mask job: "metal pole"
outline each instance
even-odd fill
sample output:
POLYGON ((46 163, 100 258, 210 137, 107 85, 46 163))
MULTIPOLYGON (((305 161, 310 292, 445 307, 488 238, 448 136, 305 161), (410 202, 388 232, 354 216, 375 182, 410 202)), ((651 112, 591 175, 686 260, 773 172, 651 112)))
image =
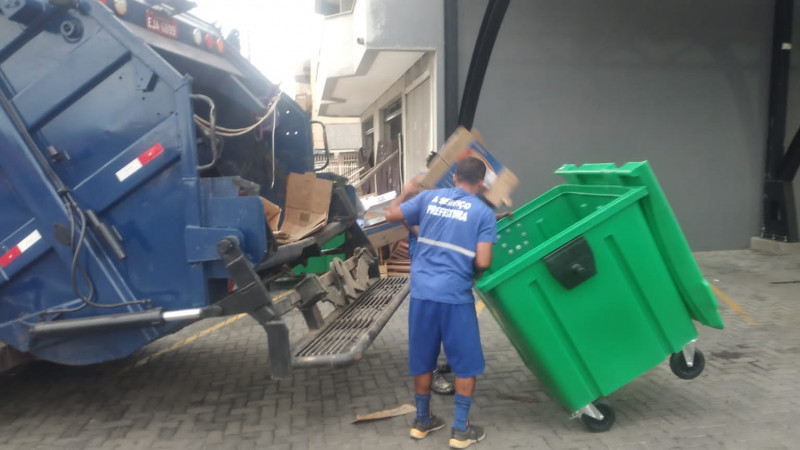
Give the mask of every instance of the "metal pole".
MULTIPOLYGON (((399 178, 398 189, 398 193, 403 184, 403 180, 405 179, 403 169, 403 158, 398 157, 398 176, 399 178)), ((403 136, 401 132, 397 134, 398 145, 398 149, 397 151, 401 154, 405 156, 403 150, 403 136)))
POLYGON ((787 149, 786 152, 781 160, 777 174, 777 178, 783 181, 792 182, 800 166, 800 130, 798 130, 787 149))
POLYGON ((789 72, 792 41, 792 20, 793 0, 775 0, 770 78, 769 97, 769 115, 767 141, 766 173, 767 179, 776 179, 778 165, 784 153, 789 72))
POLYGON ((448 136, 455 130, 458 124, 458 36, 458 15, 457 0, 444 0, 444 97, 445 135, 448 136))
POLYGON ((399 156, 399 149, 389 155, 382 161, 373 167, 365 174, 361 178, 359 182, 352 186, 356 187, 354 188, 360 187, 364 183, 371 177, 375 177, 378 171, 390 162, 395 157, 399 156))
POLYGON ((784 156, 784 147, 790 62, 792 43, 792 23, 794 0, 774 0, 774 15, 768 115, 764 189, 762 237, 777 240, 796 242, 799 238, 792 183, 788 176, 795 156, 798 151, 794 139, 787 155, 784 156))

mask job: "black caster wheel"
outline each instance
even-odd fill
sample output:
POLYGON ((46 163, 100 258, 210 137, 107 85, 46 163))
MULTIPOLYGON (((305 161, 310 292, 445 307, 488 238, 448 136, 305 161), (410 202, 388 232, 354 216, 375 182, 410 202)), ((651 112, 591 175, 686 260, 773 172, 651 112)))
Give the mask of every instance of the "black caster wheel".
POLYGON ((693 379, 700 375, 704 369, 705 365, 705 361, 703 353, 699 350, 695 350, 693 365, 692 368, 688 366, 685 358, 683 352, 673 353, 670 358, 670 367, 674 374, 678 377, 686 380, 693 379))
POLYGON ((598 402, 593 404, 601 413, 605 417, 601 420, 595 419, 588 415, 582 415, 581 419, 586 428, 591 432, 595 432, 596 433, 608 431, 613 425, 615 421, 615 414, 613 409, 607 404, 598 402))

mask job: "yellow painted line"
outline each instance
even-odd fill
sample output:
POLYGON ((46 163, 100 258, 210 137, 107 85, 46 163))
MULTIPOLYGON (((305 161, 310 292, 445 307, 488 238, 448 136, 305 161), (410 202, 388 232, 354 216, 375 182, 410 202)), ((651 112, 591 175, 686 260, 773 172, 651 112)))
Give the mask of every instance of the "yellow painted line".
POLYGON ((476 311, 478 316, 480 315, 485 306, 484 302, 482 300, 478 300, 476 304, 476 311))
POLYGON ((714 294, 724 302, 735 312, 747 322, 752 325, 758 325, 758 321, 757 321, 751 316, 739 305, 714 285, 709 283, 714 294))
POLYGON ((172 345, 153 354, 139 360, 135 363, 121 370, 118 374, 118 376, 122 375, 135 368, 142 366, 146 364, 155 358, 162 355, 175 350, 195 341, 201 337, 211 333, 232 323, 248 315, 243 313, 229 318, 213 326, 195 334, 172 345))

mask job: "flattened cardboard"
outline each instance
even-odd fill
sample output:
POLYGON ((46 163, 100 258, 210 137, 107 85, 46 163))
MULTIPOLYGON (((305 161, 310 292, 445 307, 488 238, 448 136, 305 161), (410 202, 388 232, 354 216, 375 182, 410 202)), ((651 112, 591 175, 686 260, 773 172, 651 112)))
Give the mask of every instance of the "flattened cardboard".
POLYGON ((508 169, 503 166, 486 148, 481 136, 477 131, 471 132, 462 126, 457 128, 434 158, 430 165, 428 170, 419 182, 420 186, 425 189, 452 187, 456 164, 461 160, 469 156, 474 156, 483 161, 488 168, 484 182, 485 190, 481 193, 495 208, 502 205, 511 206, 510 193, 515 189, 519 182, 518 178, 508 169))
POLYGON ((329 180, 317 178, 314 173, 308 172, 304 174, 290 173, 287 179, 286 200, 284 220, 279 231, 278 239, 286 243, 300 240, 324 227, 327 221, 332 192, 333 183, 329 180))
POLYGON ((278 231, 278 227, 280 222, 281 211, 282 212, 281 208, 263 197, 260 197, 263 205, 266 220, 272 231, 278 231))
POLYGON ((367 421, 377 420, 394 417, 416 412, 416 406, 404 402, 403 404, 387 410, 357 415, 355 419, 350 423, 357 423, 367 421))

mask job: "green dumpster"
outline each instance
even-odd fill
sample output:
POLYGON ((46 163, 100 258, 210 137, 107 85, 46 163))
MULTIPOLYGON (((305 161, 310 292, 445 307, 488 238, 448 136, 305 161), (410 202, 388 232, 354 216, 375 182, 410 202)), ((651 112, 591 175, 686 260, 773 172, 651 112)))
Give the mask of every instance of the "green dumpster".
POLYGON ((636 162, 617 168, 614 164, 566 165, 556 172, 568 180, 514 212, 514 218, 498 221, 498 239, 491 266, 476 283, 476 290, 512 342, 527 367, 533 371, 562 405, 576 412, 591 431, 606 431, 614 422, 614 412, 607 404, 594 403, 670 357, 670 366, 677 376, 686 379, 697 377, 704 368, 704 355, 693 347, 698 334, 692 320, 720 329, 724 327, 713 293, 700 272, 678 224, 647 162, 636 162))

